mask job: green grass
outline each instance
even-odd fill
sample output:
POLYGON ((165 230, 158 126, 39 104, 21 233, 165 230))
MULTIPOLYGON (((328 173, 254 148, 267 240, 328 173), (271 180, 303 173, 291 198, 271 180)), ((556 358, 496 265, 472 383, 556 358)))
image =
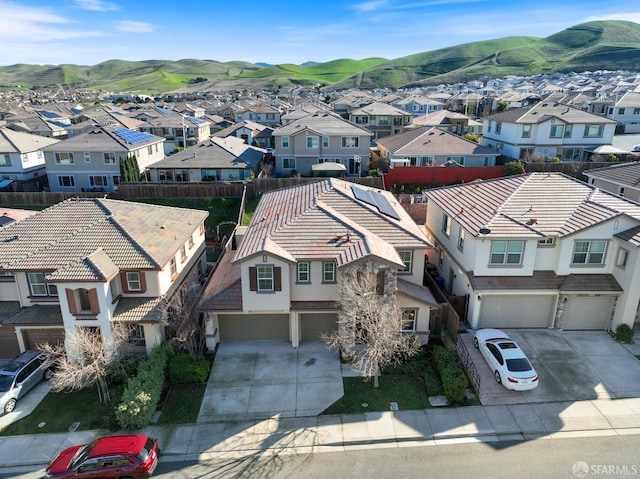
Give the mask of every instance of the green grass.
POLYGON ((175 424, 194 423, 197 419, 203 397, 206 387, 206 383, 198 384, 180 384, 172 385, 162 409, 158 424, 162 424, 166 425, 175 424))
POLYGON ((69 393, 65 392, 49 393, 30 415, 0 430, 0 435, 4 436, 43 433, 67 432, 74 422, 80 422, 78 430, 109 429, 109 407, 99 402, 97 389, 94 385, 81 390, 69 393), (41 429, 38 426, 42 421, 46 424, 41 429))
POLYGON ((344 396, 328 408, 323 414, 347 414, 377 411, 390 411, 390 402, 396 402, 400 410, 424 409, 429 407, 424 382, 415 376, 395 375, 384 375, 379 378, 379 388, 373 388, 373 380, 366 381, 361 378, 343 378, 345 392, 344 396), (367 403, 367 407, 363 407, 362 403, 367 403))

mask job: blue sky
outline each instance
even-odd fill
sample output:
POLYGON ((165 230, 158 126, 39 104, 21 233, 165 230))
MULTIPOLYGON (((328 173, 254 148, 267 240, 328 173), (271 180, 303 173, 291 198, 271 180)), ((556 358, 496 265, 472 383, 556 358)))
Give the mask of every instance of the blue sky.
POLYGON ((597 1, 549 0, 526 1, 476 0, 379 0, 350 2, 346 0, 294 1, 283 0, 265 1, 248 0, 231 2, 223 0, 178 1, 70 0, 0 0, 0 65, 69 63, 91 65, 111 59, 135 60, 196 58, 223 61, 241 60, 250 62, 285 63, 322 62, 342 58, 362 59, 376 56, 391 59, 462 43, 518 35, 544 37, 580 23, 594 20, 617 19, 640 22, 640 3, 636 0, 597 1))

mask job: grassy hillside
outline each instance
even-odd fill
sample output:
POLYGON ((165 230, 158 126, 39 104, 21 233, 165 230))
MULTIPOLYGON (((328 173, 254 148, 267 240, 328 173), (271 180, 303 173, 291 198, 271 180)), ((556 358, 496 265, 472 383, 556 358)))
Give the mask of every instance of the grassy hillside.
POLYGON ((544 38, 523 36, 468 43, 391 60, 372 58, 361 60, 341 59, 323 63, 311 63, 304 65, 281 64, 267 66, 238 61, 222 63, 211 60, 185 59, 177 61, 153 60, 135 62, 112 60, 92 66, 64 65, 31 65, 19 64, 0 68, 0 84, 18 84, 28 87, 55 87, 60 84, 114 91, 153 93, 180 91, 200 91, 209 89, 254 88, 317 84, 334 88, 364 88, 389 87, 394 88, 471 80, 482 76, 499 77, 510 75, 527 75, 560 71, 608 70, 640 70, 640 24, 622 21, 599 21, 578 25, 544 38), (198 77, 208 80, 197 84, 191 82, 198 77))

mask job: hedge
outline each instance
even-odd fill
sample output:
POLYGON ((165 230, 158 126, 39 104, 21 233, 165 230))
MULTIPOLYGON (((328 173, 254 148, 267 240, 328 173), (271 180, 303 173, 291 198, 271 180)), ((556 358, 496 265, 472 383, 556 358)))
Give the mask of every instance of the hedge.
POLYGON ((465 399, 466 395, 466 390, 468 386, 468 379, 462 367, 458 362, 456 353, 442 346, 435 346, 433 352, 434 361, 441 380, 444 393, 450 403, 458 403, 465 399))
POLYGON ((203 358, 195 362, 191 355, 187 354, 179 354, 171 357, 168 368, 168 379, 171 384, 202 383, 207 381, 210 367, 209 361, 203 358))
POLYGON ((146 426, 150 423, 159 401, 165 379, 166 367, 169 359, 173 352, 170 345, 164 344, 154 348, 149 357, 141 362, 136 376, 128 380, 127 385, 123 393, 121 403, 115 408, 115 417, 119 426, 124 429, 139 429, 146 426))

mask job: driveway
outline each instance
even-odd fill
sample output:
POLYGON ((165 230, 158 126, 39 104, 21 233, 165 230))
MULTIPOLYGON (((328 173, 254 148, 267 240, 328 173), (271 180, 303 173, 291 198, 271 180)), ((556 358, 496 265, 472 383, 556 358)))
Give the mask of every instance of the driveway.
POLYGON ((252 342, 222 342, 218 347, 197 422, 263 419, 278 415, 286 417, 316 416, 344 395, 339 354, 331 351, 320 341, 305 341, 295 350, 289 342, 270 341, 252 342))
POLYGON ((504 331, 517 342, 528 357, 541 378, 538 387, 530 391, 520 392, 510 391, 495 382, 492 372, 478 350, 473 347, 473 332, 463 334, 462 338, 480 375, 480 400, 483 405, 501 404, 532 403, 640 397, 640 362, 627 347, 617 342, 605 331, 508 330, 504 331))

